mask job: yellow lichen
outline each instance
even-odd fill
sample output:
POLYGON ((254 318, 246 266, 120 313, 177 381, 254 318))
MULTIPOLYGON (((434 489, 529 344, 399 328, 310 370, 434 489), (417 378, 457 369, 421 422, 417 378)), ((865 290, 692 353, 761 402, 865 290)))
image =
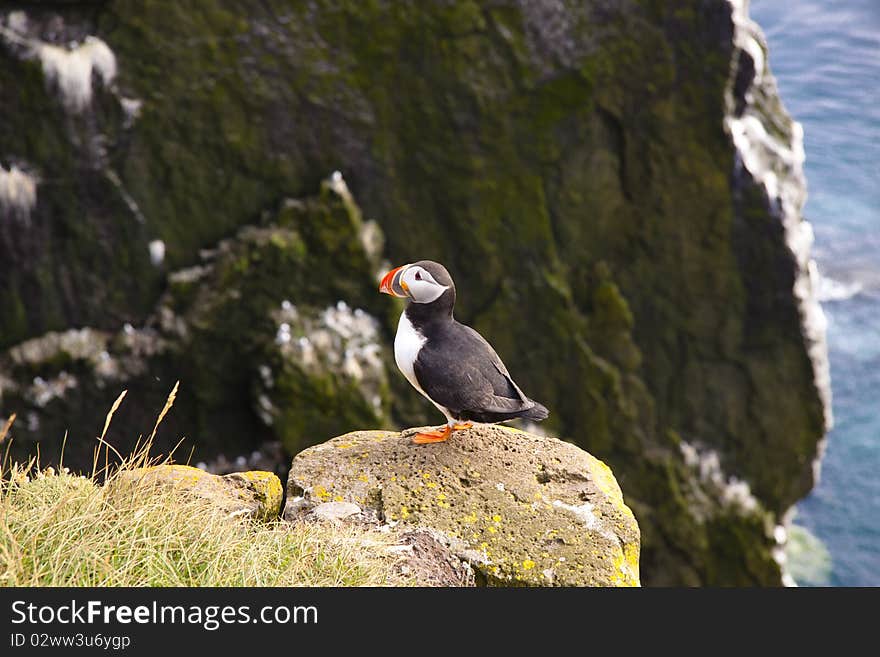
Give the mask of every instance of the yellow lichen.
POLYGON ((602 461, 587 453, 587 456, 590 461, 590 470, 595 484, 608 498, 613 505, 625 515, 630 518, 634 518, 632 511, 625 503, 619 486, 609 466, 602 461))
POLYGON ((509 432, 518 433, 526 433, 526 432, 522 430, 512 426, 502 425, 495 425, 500 428, 509 432))
POLYGON ((534 568, 536 564, 533 560, 527 559, 522 562, 522 568, 525 570, 529 570, 534 568))
POLYGON ((278 516, 284 491, 281 482, 275 474, 265 471, 250 471, 234 473, 220 477, 191 466, 171 464, 165 464, 127 471, 120 476, 119 481, 123 485, 128 481, 141 481, 148 484, 172 486, 178 489, 189 490, 196 494, 216 502, 222 506, 233 504, 237 510, 240 503, 245 503, 247 512, 259 519, 267 519, 278 516), (248 486, 241 486, 243 480, 248 486))
POLYGON ((280 511, 280 507, 283 496, 283 487, 278 477, 273 473, 266 471, 246 471, 238 474, 252 485, 255 492, 263 506, 263 516, 268 517, 275 515, 280 511))
POLYGON ((616 586, 627 586, 631 587, 640 586, 639 577, 639 548, 637 544, 629 543, 624 546, 623 551, 616 554, 614 560, 614 570, 612 574, 612 583, 616 586))

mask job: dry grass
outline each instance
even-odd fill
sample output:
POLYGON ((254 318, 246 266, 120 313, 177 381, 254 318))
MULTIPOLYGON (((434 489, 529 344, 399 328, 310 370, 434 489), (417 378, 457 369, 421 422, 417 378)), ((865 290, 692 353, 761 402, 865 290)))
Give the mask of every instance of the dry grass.
MULTIPOLYGON (((48 468, 40 469, 36 461, 4 467, 0 481, 0 586, 374 586, 407 584, 395 572, 384 535, 329 525, 291 525, 282 521, 262 522, 243 517, 231 518, 202 498, 157 488, 115 489, 111 484, 119 472, 149 463, 149 439, 144 447, 111 471, 94 473, 90 478, 48 468), (104 473, 107 477, 104 486, 97 483, 104 473)), ((122 400, 121 395, 108 416, 108 421, 122 400)), ((162 416, 174 401, 171 395, 162 416)))

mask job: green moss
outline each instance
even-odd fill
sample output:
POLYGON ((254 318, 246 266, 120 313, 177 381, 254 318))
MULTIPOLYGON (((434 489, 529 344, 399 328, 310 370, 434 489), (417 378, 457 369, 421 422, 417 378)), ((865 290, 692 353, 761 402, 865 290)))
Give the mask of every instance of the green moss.
MULTIPOLYGON (((191 325, 192 344, 155 367, 163 387, 180 377, 189 386, 187 433, 218 447, 225 440, 247 446, 281 432, 291 449, 373 418, 342 383, 285 372, 284 425, 269 429, 254 418, 252 390, 272 325, 266 311, 285 298, 315 309, 343 300, 382 318, 388 344, 401 306, 375 294, 375 267, 356 239, 360 212, 325 197, 267 212, 285 198, 311 195, 330 172, 341 169, 368 216, 381 222, 393 264, 429 257, 447 264, 459 288, 458 316, 490 339, 525 392, 550 406, 549 429, 571 437, 611 465, 644 524, 644 581, 697 582, 739 576, 712 563, 706 527, 687 513, 688 476, 669 432, 710 445, 776 514, 808 490, 822 418, 794 304, 777 302, 792 295, 782 231, 756 185, 731 186, 733 150, 722 123, 731 56, 729 8, 645 0, 622 7, 581 3, 553 24, 560 39, 513 3, 271 2, 245 10, 220 2, 151 2, 58 10, 106 40, 119 59, 118 91, 144 103, 132 129, 123 129, 118 99, 100 90, 92 119, 70 121, 46 89, 36 62, 0 61, 0 87, 16 88, 16 96, 0 108, 3 155, 31 161, 50 184, 41 187, 34 234, 34 256, 0 290, 0 345, 74 323, 117 329, 124 321, 141 324, 161 292, 163 271, 149 265, 146 243, 155 238, 167 243, 166 271, 199 264, 199 254, 249 224, 268 229, 242 237, 205 283, 172 282, 170 306, 191 325), (140 226, 84 150, 96 128, 109 138, 110 161, 146 219, 140 226), (305 436, 305 418, 322 435, 305 436)), ((390 377, 394 419, 406 424, 434 421, 435 413, 399 376, 390 377)), ((752 521, 723 516, 741 546, 752 540, 761 559, 771 559, 752 521)), ((772 569, 749 565, 755 577, 773 577, 772 569)), ((773 98, 764 98, 767 113, 781 112, 773 98)))
POLYGON ((23 341, 28 335, 28 319, 26 310, 22 298, 11 289, 4 289, 0 291, 0 306, 3 310, 2 328, 0 328, 0 334, 6 337, 8 344, 14 344, 23 341))
POLYGON ((150 264, 146 245, 150 237, 129 210, 119 191, 106 176, 96 144, 115 140, 121 120, 120 104, 99 86, 96 90, 92 110, 87 117, 67 116, 56 93, 49 89, 37 59, 21 60, 11 54, 0 61, 0 87, 17 90, 0 109, 0 140, 3 144, 2 161, 19 164, 37 178, 37 204, 28 221, 2 219, 8 233, 0 242, 0 258, 15 269, 15 275, 0 279, 0 300, 6 301, 0 316, 0 349, 29 337, 75 324, 109 328, 118 322, 144 315, 158 294, 160 272, 150 264))
POLYGON ((355 307, 372 311, 380 302, 373 283, 376 265, 360 243, 361 218, 356 204, 326 189, 320 197, 283 203, 274 223, 243 229, 235 239, 224 242, 193 291, 187 291, 185 305, 178 296, 173 303, 193 332, 179 360, 187 372, 197 400, 198 434, 228 433, 231 427, 280 439, 290 452, 356 427, 376 425, 384 421, 387 410, 387 391, 383 386, 374 392, 383 400, 378 408, 364 394, 359 383, 326 364, 318 369, 280 355, 275 341, 279 323, 274 317, 284 300, 295 303, 299 317, 317 314, 340 298, 355 307), (271 427, 258 422, 256 414, 264 398, 273 402, 271 427), (271 386, 266 388, 258 371, 264 367, 273 373, 271 386), (224 345, 236 344, 234 351, 224 345))
MULTIPOLYGON (((360 426, 379 426, 387 421, 387 406, 378 408, 365 399, 359 386, 343 377, 329 373, 321 375, 302 370, 294 365, 289 364, 282 367, 276 380, 273 396, 277 403, 278 411, 274 421, 274 431, 289 453, 295 453, 310 445, 320 442, 340 433, 360 426)), ((388 389, 383 387, 377 391, 381 398, 387 399, 388 389)))

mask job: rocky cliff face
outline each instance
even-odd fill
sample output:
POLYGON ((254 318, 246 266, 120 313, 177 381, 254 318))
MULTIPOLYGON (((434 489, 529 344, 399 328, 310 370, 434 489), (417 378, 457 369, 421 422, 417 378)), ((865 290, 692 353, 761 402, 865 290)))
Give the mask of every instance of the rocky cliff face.
POLYGON ((282 439, 291 452, 351 429, 387 423, 417 424, 438 420, 387 364, 395 311, 372 290, 382 255, 395 263, 431 257, 447 264, 461 291, 457 317, 487 335, 524 388, 551 408, 547 429, 572 439, 611 465, 642 528, 642 583, 770 584, 782 581, 778 549, 784 512, 811 487, 828 408, 821 311, 811 299, 808 225, 800 218, 803 189, 799 132, 783 110, 767 67, 766 47, 740 1, 451 3, 269 2, 256 6, 220 2, 87 2, 8 12, 0 20, 0 309, 0 415, 16 412, 16 449, 40 437, 47 455, 67 429, 85 454, 91 431, 123 386, 146 409, 113 419, 119 447, 146 430, 176 378, 183 387, 166 440, 185 432, 201 455, 282 439), (350 195, 321 182, 337 168, 380 231, 363 220, 350 195))

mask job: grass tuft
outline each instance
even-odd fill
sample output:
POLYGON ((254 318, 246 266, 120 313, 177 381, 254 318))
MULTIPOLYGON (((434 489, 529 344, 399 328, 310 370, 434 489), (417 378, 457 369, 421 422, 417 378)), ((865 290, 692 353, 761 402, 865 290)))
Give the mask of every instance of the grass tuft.
POLYGON ((6 421, 2 429, 0 429, 0 445, 4 442, 17 416, 15 413, 12 413, 6 421))
POLYGON ((231 517, 201 498, 183 493, 169 494, 169 489, 145 486, 120 494, 109 485, 100 486, 90 478, 48 468, 30 475, 26 466, 14 465, 0 484, 0 586, 375 586, 404 584, 395 573, 393 560, 385 552, 389 539, 378 533, 329 525, 293 525, 280 520, 266 523, 240 517, 231 517))
MULTIPOLYGON (((232 517, 203 498, 158 486, 113 487, 121 472, 158 463, 171 463, 170 459, 149 458, 150 439, 136 453, 89 476, 73 474, 64 466, 41 468, 36 457, 25 463, 14 463, 0 467, 0 586, 398 586, 410 583, 397 574, 396 560, 388 550, 390 539, 377 532, 325 524, 290 524, 279 519, 267 522, 240 516, 232 517)), ((175 399, 176 385, 153 429, 153 434, 175 399)), ((108 415, 106 425, 124 397, 122 393, 108 415)), ((102 446, 108 450, 102 436, 96 449, 96 463, 102 446)))

